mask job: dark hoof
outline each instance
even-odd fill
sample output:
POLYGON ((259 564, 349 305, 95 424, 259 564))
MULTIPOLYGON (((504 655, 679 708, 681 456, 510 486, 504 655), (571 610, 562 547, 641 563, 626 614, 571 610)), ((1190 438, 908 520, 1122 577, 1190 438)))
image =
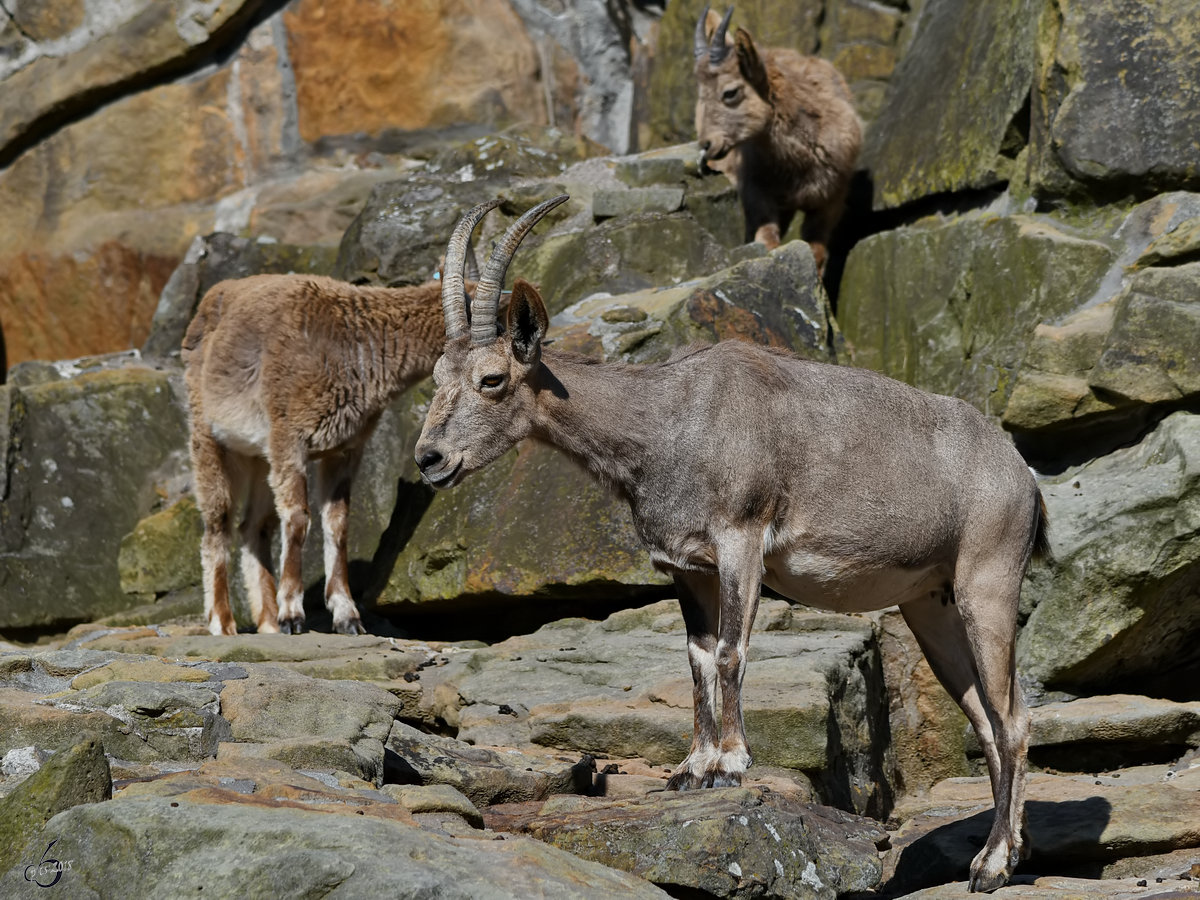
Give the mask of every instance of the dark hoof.
POLYGON ((286 634, 298 635, 305 631, 305 620, 303 616, 298 616, 290 618, 285 618, 281 617, 278 622, 281 633, 286 634))
POLYGON ((727 772, 719 769, 718 771, 706 774, 704 781, 704 787, 720 788, 723 787, 740 787, 742 783, 742 774, 735 772, 727 772))
POLYGON ((359 619, 355 619, 341 622, 335 622, 335 631, 341 634, 348 635, 366 635, 367 631, 359 619))
POLYGON ((697 789, 703 786, 700 779, 688 769, 684 771, 674 773, 668 780, 666 786, 666 790, 673 791, 684 791, 697 789))

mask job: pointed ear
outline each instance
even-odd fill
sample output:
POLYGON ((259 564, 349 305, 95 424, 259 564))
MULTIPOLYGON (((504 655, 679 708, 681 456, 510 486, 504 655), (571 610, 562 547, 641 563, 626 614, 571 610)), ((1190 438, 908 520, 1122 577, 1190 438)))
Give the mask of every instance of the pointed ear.
POLYGON ((751 35, 744 29, 740 27, 736 30, 735 47, 741 74, 759 95, 765 100, 769 99, 769 87, 766 68, 759 55, 751 35))
POLYGON ((544 303, 537 290, 533 285, 521 278, 515 278, 507 316, 507 331, 514 357, 523 364, 533 364, 540 356, 540 346, 549 324, 549 319, 544 303))

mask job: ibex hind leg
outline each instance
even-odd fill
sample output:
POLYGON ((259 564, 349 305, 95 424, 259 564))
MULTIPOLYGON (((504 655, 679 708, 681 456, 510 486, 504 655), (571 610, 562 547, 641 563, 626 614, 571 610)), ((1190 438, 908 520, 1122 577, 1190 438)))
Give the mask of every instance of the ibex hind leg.
POLYGON ((350 594, 347 553, 347 536, 351 485, 362 454, 356 451, 320 460, 318 467, 317 491, 320 505, 324 540, 325 588, 325 603, 333 617, 334 630, 339 633, 351 635, 366 634, 358 609, 350 594))
POLYGON ((270 483, 281 527, 280 575, 277 594, 279 630, 286 634, 298 634, 305 631, 305 619, 301 565, 301 555, 309 524, 307 493, 306 462, 302 448, 288 448, 282 452, 273 447, 270 462, 270 483))
POLYGON ((240 495, 240 485, 236 483, 239 468, 227 459, 227 452, 215 439, 207 427, 197 422, 192 429, 190 444, 196 498, 204 529, 201 545, 205 618, 208 629, 213 635, 235 635, 237 630, 229 603, 229 553, 231 542, 231 525, 234 503, 240 495))
POLYGON ((248 495, 244 518, 240 529, 242 540, 241 567, 246 593, 258 633, 279 633, 276 587, 272 554, 273 539, 278 527, 278 519, 268 481, 268 470, 265 460, 259 459, 250 460, 247 473, 248 495))
POLYGON ((955 590, 977 668, 984 706, 992 720, 997 764, 990 763, 996 813, 988 840, 970 866, 970 890, 991 891, 1007 883, 1019 861, 1030 853, 1025 840, 1024 794, 1029 734, 1029 716, 1017 677, 1015 662, 1015 644, 1020 588, 1028 558, 1015 551, 1011 554, 995 553, 982 565, 960 565, 955 590))
POLYGON ((971 863, 969 887, 974 891, 991 891, 1008 882, 1019 859, 1028 853, 1028 842, 1024 833, 1024 784, 1028 718, 1015 676, 1013 654, 1016 625, 1016 602, 1008 600, 1014 587, 1002 588, 1010 594, 998 593, 994 580, 982 574, 958 578, 958 586, 904 603, 900 609, 918 641, 935 675, 963 710, 977 734, 988 767, 995 805, 995 816, 986 846, 971 863), (986 618, 986 631, 980 626, 986 618))

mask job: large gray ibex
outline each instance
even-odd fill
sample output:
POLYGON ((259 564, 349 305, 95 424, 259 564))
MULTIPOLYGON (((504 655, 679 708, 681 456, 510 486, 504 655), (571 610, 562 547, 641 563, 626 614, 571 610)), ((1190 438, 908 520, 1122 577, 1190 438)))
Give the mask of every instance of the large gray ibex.
MULTIPOLYGON (((1044 505, 1032 474, 1007 439, 975 409, 960 400, 927 393, 869 371, 818 363, 737 340, 687 350, 658 365, 603 363, 541 346, 549 318, 537 289, 516 278, 503 331, 496 325, 496 299, 518 240, 560 197, 536 206, 514 224, 489 261, 473 301, 469 332, 461 291, 447 281, 446 346, 434 370, 436 389, 415 454, 422 473, 434 488, 452 487, 529 436, 560 448, 629 502, 636 527, 655 564, 674 577, 688 633, 688 655, 694 682, 694 734, 691 750, 668 782, 671 789, 737 784, 751 761, 743 726, 741 693, 750 633, 762 583, 799 602, 852 613, 898 604, 939 679, 965 712, 979 736, 991 774, 997 814, 988 841, 971 866, 971 887, 987 891, 1005 882, 1026 846, 1022 836, 1028 717, 1015 672, 1014 642, 1021 582, 1030 557, 1047 551, 1044 505)), ((452 272, 478 218, 478 208, 461 221, 450 241, 446 265, 452 272)))
POLYGON ((746 30, 738 27, 734 39, 726 35, 733 7, 714 28, 707 6, 697 22, 694 39, 695 73, 697 81, 696 130, 704 161, 730 178, 738 190, 745 218, 745 240, 763 243, 769 250, 779 245, 797 210, 805 214, 801 237, 810 243, 820 271, 824 269, 831 234, 841 215, 861 144, 862 128, 845 80, 831 63, 784 48, 759 48, 746 30))
MULTIPOLYGON (((205 294, 181 344, 189 398, 193 476, 204 528, 201 551, 206 618, 212 634, 237 633, 229 602, 228 559, 233 521, 243 510, 241 570, 258 631, 300 633, 305 627, 300 553, 310 525, 306 465, 315 459, 318 474, 315 496, 324 530, 325 598, 337 632, 364 634, 359 611, 350 593, 347 557, 349 491, 365 445, 386 406, 399 393, 431 373, 443 345, 442 288, 436 280, 412 287, 389 288, 351 285, 318 275, 262 275, 220 282, 205 294), (283 535, 278 586, 273 570, 272 538, 281 521, 283 535)), ((464 290, 461 257, 457 264, 457 290, 464 290)))

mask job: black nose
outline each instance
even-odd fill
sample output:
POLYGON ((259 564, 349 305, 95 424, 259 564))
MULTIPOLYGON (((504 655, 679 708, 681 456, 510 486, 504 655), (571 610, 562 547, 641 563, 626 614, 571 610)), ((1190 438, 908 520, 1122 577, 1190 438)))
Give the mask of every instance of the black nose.
POLYGON ((419 467, 422 471, 426 471, 438 465, 443 459, 443 455, 435 450, 429 450, 418 457, 417 462, 419 467))

